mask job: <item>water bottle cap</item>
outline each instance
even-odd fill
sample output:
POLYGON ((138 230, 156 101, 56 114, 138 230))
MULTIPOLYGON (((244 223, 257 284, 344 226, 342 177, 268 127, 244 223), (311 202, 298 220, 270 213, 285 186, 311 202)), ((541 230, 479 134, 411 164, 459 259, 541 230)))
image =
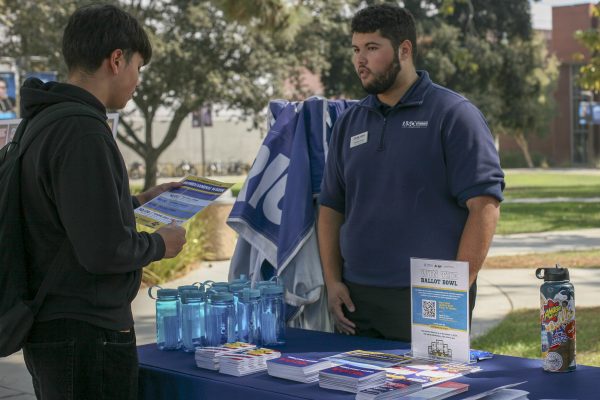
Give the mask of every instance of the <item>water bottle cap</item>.
POLYGON ((239 278, 231 281, 230 284, 239 283, 244 283, 249 282, 245 274, 241 274, 239 278))
POLYGON ((178 286, 177 289, 180 294, 185 290, 194 290, 198 291, 199 289, 199 287, 194 285, 181 285, 183 286, 178 286))
POLYGON ((239 292, 243 290, 245 288, 249 287, 249 282, 240 282, 236 283, 231 283, 229 286, 229 291, 233 293, 239 292))
POLYGON ((214 286, 216 287, 212 287, 207 291, 210 292, 210 291, 217 292, 227 292, 229 291, 229 287, 227 286, 214 286))
POLYGON ((228 292, 218 292, 210 294, 210 297, 211 301, 233 301, 233 294, 228 292))
POLYGON ((261 294, 261 291, 257 289, 244 288, 240 293, 240 297, 241 299, 246 301, 260 298, 261 294))
POLYGON ((271 281, 259 281, 255 283, 255 287, 256 289, 260 289, 267 286, 277 285, 275 282, 271 281))
POLYGON ((570 278, 568 268, 563 268, 557 264, 554 268, 546 267, 537 269, 536 274, 537 278, 542 279, 546 282, 547 281, 568 281, 570 278))
POLYGON ((180 292, 180 296, 182 304, 183 303, 188 303, 190 299, 191 300, 205 300, 205 292, 202 292, 196 289, 184 289, 184 290, 180 292))
POLYGON ((178 290, 176 289, 159 289, 157 292, 157 294, 158 298, 173 297, 177 297, 178 295, 178 290))
POLYGON ((260 292, 263 294, 283 294, 284 290, 283 286, 279 285, 271 284, 273 285, 264 286, 260 288, 260 292))
POLYGON ((212 289, 214 289, 218 287, 223 287, 228 288, 230 284, 227 282, 213 282, 211 286, 212 289))

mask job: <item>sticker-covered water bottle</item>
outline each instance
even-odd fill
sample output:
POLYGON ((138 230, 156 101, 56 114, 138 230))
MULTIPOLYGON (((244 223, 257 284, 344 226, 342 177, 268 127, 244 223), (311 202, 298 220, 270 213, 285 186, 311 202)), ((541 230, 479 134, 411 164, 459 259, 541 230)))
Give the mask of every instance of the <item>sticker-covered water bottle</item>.
POLYGON ((575 309, 574 286, 570 283, 568 269, 557 266, 553 268, 538 268, 535 275, 544 281, 540 288, 540 301, 541 337, 543 369, 550 372, 569 372, 576 369, 576 340, 575 309))

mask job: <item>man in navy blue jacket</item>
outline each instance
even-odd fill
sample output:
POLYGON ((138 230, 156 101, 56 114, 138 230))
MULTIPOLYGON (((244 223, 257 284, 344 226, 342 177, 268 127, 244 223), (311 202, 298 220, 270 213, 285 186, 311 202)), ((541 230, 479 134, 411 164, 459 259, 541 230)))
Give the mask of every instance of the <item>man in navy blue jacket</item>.
POLYGON ((474 308, 477 274, 487 254, 499 216, 499 203, 503 200, 504 177, 490 131, 481 112, 461 95, 433 83, 426 72, 414 69, 417 50, 414 18, 407 10, 391 5, 376 5, 360 10, 352 20, 353 63, 363 87, 370 95, 344 113, 335 125, 323 180, 318 223, 319 247, 328 294, 329 307, 339 330, 345 333, 407 341, 411 340, 410 285, 410 258, 414 257, 469 261, 470 311, 474 308))

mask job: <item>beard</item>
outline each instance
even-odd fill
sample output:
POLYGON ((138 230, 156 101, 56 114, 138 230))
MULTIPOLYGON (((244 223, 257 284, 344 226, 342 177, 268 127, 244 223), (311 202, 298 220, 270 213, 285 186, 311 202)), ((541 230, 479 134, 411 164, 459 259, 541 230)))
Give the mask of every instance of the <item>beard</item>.
POLYGON ((373 79, 370 83, 363 83, 361 80, 361 85, 366 92, 370 94, 377 94, 384 93, 393 86, 396 80, 398 74, 402 69, 398 59, 398 57, 394 57, 394 60, 384 72, 376 74, 371 72, 373 79))

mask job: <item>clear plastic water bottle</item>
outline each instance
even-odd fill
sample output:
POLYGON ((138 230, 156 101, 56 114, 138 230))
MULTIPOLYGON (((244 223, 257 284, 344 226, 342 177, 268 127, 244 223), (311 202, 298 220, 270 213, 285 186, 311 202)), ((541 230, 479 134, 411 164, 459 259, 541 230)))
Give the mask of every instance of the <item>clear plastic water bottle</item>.
POLYGON ((260 345, 261 344, 260 331, 261 299, 261 295, 260 291, 256 289, 244 288, 238 295, 237 318, 238 340, 243 342, 260 345))
POLYGON ((236 341, 235 334, 235 307, 232 293, 223 291, 223 292, 210 291, 207 306, 207 317, 206 321, 207 335, 207 346, 217 346, 228 342, 232 342, 236 341))
POLYGON ((181 301, 182 327, 182 338, 183 350, 187 352, 194 352, 196 347, 202 346, 206 345, 206 293, 199 290, 182 290, 180 297, 181 301))
POLYGON ((176 289, 164 289, 158 286, 153 286, 148 289, 148 293, 150 297, 156 300, 156 339, 158 350, 176 350, 181 347, 181 343, 179 322, 180 320, 178 302, 178 293, 176 289), (156 298, 152 294, 152 288, 158 288, 156 298))
POLYGON ((194 290, 199 291, 202 287, 203 289, 203 284, 199 282, 196 282, 190 285, 185 285, 179 286, 177 287, 178 295, 178 302, 180 321, 179 320, 180 335, 179 333, 180 338, 183 338, 183 334, 182 329, 183 325, 182 320, 183 313, 182 312, 182 292, 186 290, 194 290))
POLYGON ((270 285, 261 287, 261 320, 260 327, 262 346, 273 346, 285 344, 285 312, 284 289, 282 285, 270 285))

